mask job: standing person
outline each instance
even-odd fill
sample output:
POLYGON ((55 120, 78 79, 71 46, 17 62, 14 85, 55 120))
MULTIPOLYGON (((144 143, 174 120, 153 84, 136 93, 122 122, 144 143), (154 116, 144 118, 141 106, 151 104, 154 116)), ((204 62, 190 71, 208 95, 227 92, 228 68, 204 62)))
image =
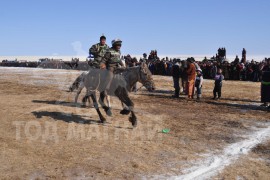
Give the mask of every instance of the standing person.
POLYGON ((266 106, 267 107, 268 105, 270 109, 269 103, 270 101, 270 59, 269 57, 266 61, 264 66, 262 70, 262 74, 261 91, 261 102, 263 103, 262 106, 266 106))
POLYGON ((221 58, 222 50, 220 47, 218 50, 218 60, 219 58, 220 56, 221 58))
POLYGON ((214 79, 215 80, 215 84, 213 92, 214 98, 212 99, 216 100, 215 99, 219 100, 221 98, 222 86, 222 81, 224 80, 224 76, 222 74, 222 69, 219 68, 217 73, 214 79), (218 93, 218 97, 217 99, 217 95, 218 93))
POLYGON ((214 60, 213 65, 211 69, 211 78, 215 78, 215 77, 217 73, 217 68, 218 70, 217 66, 217 62, 215 61, 214 60))
POLYGON ((100 68, 100 64, 102 60, 102 59, 106 52, 109 48, 109 47, 106 43, 106 38, 103 34, 100 38, 100 42, 96 44, 92 45, 92 46, 89 50, 89 54, 94 56, 94 60, 92 61, 91 66, 94 68, 100 68))
POLYGON ((181 61, 181 66, 180 71, 181 69, 181 74, 180 79, 181 77, 181 82, 182 86, 180 88, 180 93, 183 95, 187 95, 187 85, 188 77, 186 72, 187 68, 187 62, 185 61, 181 61))
POLYGON ((243 48, 242 53, 242 63, 246 64, 246 53, 247 53, 245 48, 243 48))
POLYGON ((235 64, 237 64, 241 61, 240 60, 238 56, 237 54, 236 57, 234 61, 235 64))
POLYGON ((197 73, 195 84, 196 89, 197 93, 197 100, 200 100, 202 96, 202 88, 203 78, 202 71, 203 70, 199 69, 198 68, 197 73))
POLYGON ((179 61, 176 61, 172 67, 172 74, 174 85, 175 90, 175 94, 172 96, 175 98, 179 98, 180 91, 180 87, 179 82, 181 74, 179 73, 181 72, 180 69, 181 66, 179 61))
POLYGON ((200 67, 193 57, 190 58, 191 62, 195 65, 196 72, 198 69, 202 69, 200 67))
POLYGON ((148 63, 147 54, 145 53, 144 52, 143 57, 140 61, 142 63, 148 63))
POLYGON ((187 90, 188 98, 189 99, 193 99, 194 93, 195 80, 196 76, 196 68, 194 63, 192 63, 192 59, 190 57, 189 59, 188 57, 187 62, 188 67, 186 72, 188 76, 187 90))
POLYGON ((124 57, 125 59, 125 63, 127 67, 131 67, 132 65, 132 59, 131 55, 128 54, 128 55, 124 57))

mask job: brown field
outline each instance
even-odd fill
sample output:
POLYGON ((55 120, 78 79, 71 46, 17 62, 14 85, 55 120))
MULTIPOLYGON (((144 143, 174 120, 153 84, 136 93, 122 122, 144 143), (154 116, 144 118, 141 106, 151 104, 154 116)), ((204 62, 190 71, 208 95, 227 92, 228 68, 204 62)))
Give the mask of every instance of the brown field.
MULTIPOLYGON (((147 92, 144 88, 136 94, 132 92, 131 97, 134 101, 138 120, 138 127, 133 129, 128 121, 128 117, 119 114, 121 107, 120 103, 116 98, 112 98, 113 117, 107 117, 108 122, 104 125, 98 123, 98 115, 92 107, 82 108, 73 104, 74 94, 66 92, 67 88, 81 72, 77 71, 6 68, 0 68, 0 103, 1 107, 0 112, 1 121, 0 132, 1 136, 0 151, 0 179, 151 179, 166 179, 180 177, 190 172, 190 168, 195 167, 203 163, 205 158, 209 158, 209 154, 219 156, 227 146, 246 140, 248 135, 258 130, 266 129, 270 122, 270 112, 265 108, 260 106, 260 83, 229 81, 224 81, 223 92, 223 99, 219 101, 212 101, 213 80, 205 80, 203 87, 203 100, 199 102, 186 100, 184 96, 179 99, 171 99, 173 87, 171 77, 154 76, 158 91, 151 93, 147 92), (160 132, 165 128, 171 129, 168 135, 160 132)), ((259 142, 249 152, 241 154, 218 172, 213 174, 210 178, 225 179, 269 179, 270 173, 270 138, 268 133, 263 143, 259 142)))

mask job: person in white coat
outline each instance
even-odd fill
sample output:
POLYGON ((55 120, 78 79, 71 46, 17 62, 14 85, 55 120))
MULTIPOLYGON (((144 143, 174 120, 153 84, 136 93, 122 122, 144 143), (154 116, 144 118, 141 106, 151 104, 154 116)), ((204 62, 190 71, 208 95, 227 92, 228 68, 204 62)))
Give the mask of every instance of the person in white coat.
POLYGON ((197 100, 200 100, 202 96, 202 91, 203 77, 202 70, 200 69, 195 70, 197 71, 197 77, 196 75, 195 85, 197 93, 197 100))

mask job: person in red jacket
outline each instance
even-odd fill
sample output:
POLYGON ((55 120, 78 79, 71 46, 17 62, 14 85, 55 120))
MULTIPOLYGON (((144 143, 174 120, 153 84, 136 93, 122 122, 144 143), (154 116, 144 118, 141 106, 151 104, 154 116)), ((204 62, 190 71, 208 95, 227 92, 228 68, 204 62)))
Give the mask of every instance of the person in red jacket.
POLYGON ((196 74, 196 68, 194 63, 193 62, 193 58, 189 58, 188 57, 187 62, 188 67, 186 72, 188 76, 187 90, 188 98, 189 99, 193 99, 194 93, 195 84, 196 74))

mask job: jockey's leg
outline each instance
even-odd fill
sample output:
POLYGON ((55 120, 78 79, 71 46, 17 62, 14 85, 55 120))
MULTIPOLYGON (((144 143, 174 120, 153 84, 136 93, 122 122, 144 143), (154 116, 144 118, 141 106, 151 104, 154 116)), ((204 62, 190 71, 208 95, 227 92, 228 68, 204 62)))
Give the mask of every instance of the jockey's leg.
POLYGON ((106 77, 108 81, 107 85, 105 89, 105 96, 107 96, 109 91, 111 87, 111 84, 113 79, 114 73, 113 75, 114 68, 112 67, 107 71, 109 71, 108 74, 108 76, 106 77))

